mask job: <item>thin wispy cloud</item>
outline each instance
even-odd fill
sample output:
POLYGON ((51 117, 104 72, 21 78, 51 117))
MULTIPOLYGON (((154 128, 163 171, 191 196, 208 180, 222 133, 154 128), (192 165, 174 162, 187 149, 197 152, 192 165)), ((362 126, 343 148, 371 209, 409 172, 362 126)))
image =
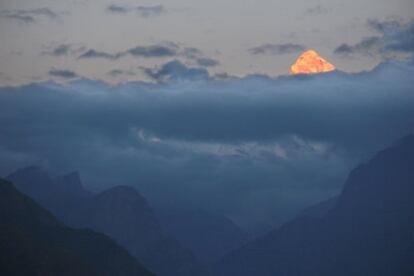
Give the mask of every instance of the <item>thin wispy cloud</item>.
POLYGON ((112 4, 107 7, 107 11, 117 14, 124 14, 133 13, 141 17, 146 18, 155 17, 160 15, 166 12, 166 10, 163 5, 145 6, 129 6, 116 4, 112 4))
POLYGON ((187 60, 191 63, 198 66, 205 67, 212 67, 217 66, 221 63, 219 61, 213 58, 206 56, 200 49, 192 47, 185 47, 185 48, 179 50, 179 56, 180 56, 187 60))
POLYGON ((143 17, 151 17, 158 16, 165 12, 165 10, 163 6, 161 5, 156 5, 154 6, 140 6, 136 9, 138 14, 143 17))
POLYGON ((119 58, 125 55, 125 53, 124 52, 116 53, 113 54, 93 49, 89 49, 84 53, 79 56, 78 59, 94 59, 98 58, 103 59, 114 60, 119 58))
POLYGON ((196 61, 197 65, 204 67, 212 67, 216 66, 220 64, 218 60, 211 58, 197 58, 196 61))
POLYGON ((249 53, 253 55, 279 55, 297 53, 305 50, 307 48, 303 45, 290 43, 287 43, 283 44, 265 44, 257 46, 248 50, 249 53))
POLYGON ((66 79, 71 79, 78 78, 79 76, 78 74, 73 71, 64 69, 58 69, 54 68, 50 70, 49 70, 48 74, 53 77, 56 77, 66 79))
POLYGON ((305 10, 305 14, 308 15, 315 15, 317 16, 326 14, 332 11, 332 9, 322 5, 317 5, 312 7, 311 7, 305 10))
POLYGON ((127 55, 137 57, 152 58, 175 57, 178 53, 178 46, 174 43, 163 43, 161 44, 157 44, 145 46, 137 46, 123 51, 112 53, 108 53, 103 51, 99 51, 94 49, 90 49, 84 53, 79 56, 79 59, 98 58, 107 59, 111 60, 118 59, 127 55))
POLYGON ((49 19, 53 20, 58 19, 62 14, 63 16, 64 12, 58 12, 46 7, 42 7, 42 8, 31 9, 25 10, 26 9, 8 10, 9 9, 0 10, 0 18, 1 18, 18 21, 18 22, 28 24, 37 22, 42 19, 49 19))
POLYGON ((127 76, 134 76, 137 74, 134 71, 129 69, 130 70, 118 69, 114 69, 110 71, 107 74, 112 77, 127 76))
MULTIPOLYGON (((184 48, 177 44, 172 42, 162 42, 164 43, 142 46, 138 46, 122 51, 110 53, 93 49, 90 49, 80 55, 77 59, 99 59, 116 60, 126 56, 129 56, 141 58, 165 58, 182 59, 187 61, 191 64, 202 67, 213 67, 221 64, 218 60, 208 57, 199 49, 192 47, 184 47, 184 48)), ((68 49, 65 47, 53 49, 58 52, 64 52, 68 49)))
POLYGON ((55 46, 51 45, 45 46, 45 50, 42 51, 42 55, 47 55, 56 57, 71 56, 75 56, 85 51, 85 47, 83 46, 79 46, 67 43, 63 43, 65 44, 60 44, 55 46))
POLYGON ((131 10, 132 9, 125 6, 121 6, 116 4, 112 4, 107 7, 107 10, 114 13, 118 13, 122 14, 127 13, 131 11, 131 10))
POLYGON ((174 43, 165 43, 164 45, 160 44, 161 45, 139 46, 127 50, 127 51, 124 52, 127 53, 133 56, 149 58, 150 57, 172 57, 177 55, 179 47, 174 43))

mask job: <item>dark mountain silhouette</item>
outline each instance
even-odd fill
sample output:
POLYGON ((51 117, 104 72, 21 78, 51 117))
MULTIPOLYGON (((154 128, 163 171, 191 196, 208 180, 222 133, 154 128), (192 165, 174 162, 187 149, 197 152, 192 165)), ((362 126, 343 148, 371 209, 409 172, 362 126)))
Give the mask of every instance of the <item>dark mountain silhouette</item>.
POLYGON ((120 186, 114 187, 95 195, 85 190, 82 185, 78 173, 73 173, 58 177, 52 180, 41 168, 34 167, 19 169, 7 178, 16 182, 16 187, 29 195, 35 190, 35 194, 39 203, 49 210, 71 227, 80 228, 89 228, 107 235, 114 239, 147 267, 158 275, 176 276, 199 275, 208 275, 207 269, 194 255, 190 250, 183 246, 162 229, 152 209, 144 197, 140 195, 136 189, 126 186, 120 186), (48 182, 47 186, 41 182, 46 178, 48 182), (40 187, 40 192, 35 189, 36 185, 40 187), (36 179, 30 185, 30 179, 36 179))
POLYGON ((74 227, 78 227, 79 216, 86 207, 87 202, 94 196, 83 187, 78 172, 73 172, 65 175, 59 176, 54 179, 48 175, 48 173, 36 166, 30 166, 30 167, 19 169, 8 176, 7 177, 8 180, 14 183, 15 187, 20 191, 36 200, 41 205, 51 212, 67 225, 74 227))
POLYGON ((385 275, 414 275, 414 136, 410 135, 393 146, 380 152, 369 162, 358 167, 351 172, 344 186, 343 192, 336 200, 312 208, 292 221, 262 237, 225 256, 217 266, 217 275, 320 275, 385 275))
POLYGON ((57 192, 65 194, 67 196, 82 198, 86 198, 92 196, 92 193, 84 189, 83 185, 82 185, 79 172, 75 171, 61 176, 58 176, 55 180, 55 187, 57 190, 57 192))
POLYGON ((19 169, 15 172, 9 175, 7 179, 14 183, 14 184, 20 191, 36 200, 42 200, 48 197, 52 196, 55 190, 55 186, 51 177, 47 173, 36 166, 31 166, 25 168, 19 169))
POLYGON ((100 193, 91 199, 85 212, 85 218, 81 226, 86 226, 106 233, 111 236, 116 238, 120 244, 128 245, 132 254, 142 256, 146 248, 159 239, 163 234, 160 226, 152 210, 145 199, 133 188, 126 186, 117 186, 100 193))
POLYGON ((166 229, 176 237, 178 241, 193 251, 197 257, 209 263, 218 260, 227 253, 239 247, 247 241, 249 236, 232 221, 226 217, 212 214, 202 210, 163 210, 158 212, 161 222, 166 229))
POLYGON ((88 227, 104 233, 116 239, 119 243, 127 248, 131 254, 135 256, 159 275, 166 275, 170 276, 179 275, 206 275, 206 269, 195 257, 192 252, 185 248, 179 243, 164 232, 159 223, 152 209, 144 198, 134 188, 126 186, 118 186, 107 190, 95 196, 87 205, 81 226, 88 227))
POLYGON ((338 201, 338 196, 334 197, 316 204, 302 211, 300 215, 301 217, 305 217, 321 218, 323 217, 335 207, 338 201))
POLYGON ((153 275, 141 265, 124 249, 119 246, 107 236, 90 230, 74 230, 61 223, 50 213, 30 198, 18 191, 10 182, 0 179, 0 275, 79 275, 153 275))

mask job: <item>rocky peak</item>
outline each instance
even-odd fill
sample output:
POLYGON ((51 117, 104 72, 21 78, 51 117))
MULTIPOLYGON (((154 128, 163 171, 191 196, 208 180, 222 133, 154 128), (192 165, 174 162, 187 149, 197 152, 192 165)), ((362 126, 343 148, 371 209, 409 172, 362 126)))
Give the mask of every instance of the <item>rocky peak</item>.
POLYGON ((316 51, 312 50, 308 50, 300 55, 296 61, 291 67, 289 74, 293 75, 300 74, 314 74, 333 71, 337 68, 332 64, 320 56, 316 51))

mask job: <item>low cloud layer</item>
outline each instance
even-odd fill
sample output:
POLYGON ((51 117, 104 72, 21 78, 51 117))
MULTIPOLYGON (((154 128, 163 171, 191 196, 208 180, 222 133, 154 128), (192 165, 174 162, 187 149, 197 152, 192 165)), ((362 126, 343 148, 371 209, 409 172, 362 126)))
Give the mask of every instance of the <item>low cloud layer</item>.
POLYGON ((38 164, 56 173, 78 169, 87 186, 97 189, 118 184, 134 185, 156 204, 166 206, 190 206, 227 214, 241 224, 253 224, 265 221, 281 222, 311 203, 338 193, 347 174, 352 167, 402 136, 414 131, 414 95, 412 87, 413 64, 394 62, 384 63, 370 72, 355 74, 336 72, 321 75, 272 78, 257 75, 219 81, 209 76, 206 71, 193 71, 176 60, 154 71, 147 72, 154 78, 166 80, 158 84, 136 82, 115 86, 84 79, 61 85, 50 83, 30 84, 23 87, 0 87, 0 166, 2 175, 24 165, 38 164))

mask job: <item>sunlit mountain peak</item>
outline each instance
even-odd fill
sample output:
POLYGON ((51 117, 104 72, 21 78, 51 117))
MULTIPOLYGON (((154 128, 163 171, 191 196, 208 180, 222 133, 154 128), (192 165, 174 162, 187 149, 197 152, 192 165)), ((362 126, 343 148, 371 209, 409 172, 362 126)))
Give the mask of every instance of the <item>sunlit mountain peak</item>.
POLYGON ((333 64, 332 64, 320 56, 316 51, 312 50, 308 50, 301 54, 296 61, 291 67, 289 74, 293 75, 300 74, 316 74, 324 72, 329 72, 337 69, 333 64))

